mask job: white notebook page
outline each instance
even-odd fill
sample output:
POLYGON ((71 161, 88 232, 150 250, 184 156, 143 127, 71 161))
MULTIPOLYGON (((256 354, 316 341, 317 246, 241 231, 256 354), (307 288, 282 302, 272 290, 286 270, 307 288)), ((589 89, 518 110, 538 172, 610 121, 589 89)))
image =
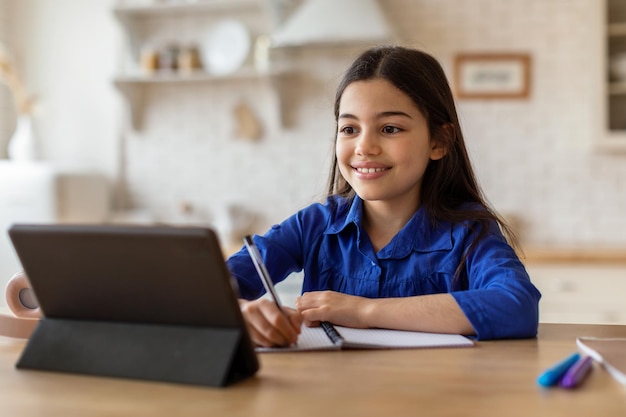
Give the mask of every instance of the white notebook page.
POLYGON ((445 334, 405 331, 382 329, 357 329, 338 326, 333 326, 344 339, 344 346, 351 347, 360 347, 358 345, 365 347, 401 348, 436 347, 457 346, 472 346, 473 342, 465 337, 457 334, 445 334))
POLYGON ((314 327, 310 328, 303 325, 297 345, 277 348, 256 348, 257 352, 282 352, 316 350, 337 350, 342 348, 385 348, 389 349, 400 348, 456 347, 473 346, 473 341, 461 335, 455 334, 444 334, 378 329, 357 329, 338 326, 334 326, 337 331, 344 339, 342 345, 334 345, 322 327, 314 327))

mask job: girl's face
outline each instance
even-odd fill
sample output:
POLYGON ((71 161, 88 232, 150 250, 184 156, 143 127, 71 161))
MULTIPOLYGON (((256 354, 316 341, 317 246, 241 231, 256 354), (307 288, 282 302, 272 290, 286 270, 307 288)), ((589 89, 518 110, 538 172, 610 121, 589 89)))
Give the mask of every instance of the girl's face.
POLYGON ((339 103, 338 129, 336 144, 336 151, 339 168, 343 176, 361 198, 367 202, 378 201, 396 204, 408 204, 417 208, 420 202, 420 192, 423 175, 429 161, 442 158, 446 151, 430 138, 427 120, 410 97, 386 80, 378 78, 370 80, 353 82, 344 91, 339 103))

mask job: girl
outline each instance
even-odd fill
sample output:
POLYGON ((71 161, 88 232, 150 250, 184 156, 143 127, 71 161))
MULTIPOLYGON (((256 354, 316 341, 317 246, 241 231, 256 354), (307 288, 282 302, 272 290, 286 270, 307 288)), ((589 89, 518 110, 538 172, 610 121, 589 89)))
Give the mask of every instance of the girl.
POLYGON ((330 171, 328 198, 324 204, 312 204, 255 239, 274 281, 279 282, 293 272, 304 270, 303 293, 297 300, 296 307, 282 314, 272 302, 261 298, 263 286, 245 249, 230 257, 227 264, 239 285, 242 310, 252 338, 259 346, 285 345, 296 342, 302 322, 311 326, 323 321, 350 327, 369 327, 473 335, 480 339, 532 337, 536 335, 540 294, 530 281, 523 265, 505 237, 515 241, 507 226, 486 202, 477 183, 464 143, 451 91, 442 68, 434 58, 421 51, 394 46, 372 48, 359 56, 346 73, 337 90, 335 105, 336 132, 334 161, 330 171))

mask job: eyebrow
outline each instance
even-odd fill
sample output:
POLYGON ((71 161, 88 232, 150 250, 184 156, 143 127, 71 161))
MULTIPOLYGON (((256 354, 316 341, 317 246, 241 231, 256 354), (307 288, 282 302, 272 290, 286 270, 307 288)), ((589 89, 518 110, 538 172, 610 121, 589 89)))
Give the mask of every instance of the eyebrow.
MULTIPOLYGON (((407 113, 400 111, 386 111, 376 114, 376 118, 380 118, 394 116, 401 116, 406 117, 410 119, 412 119, 412 117, 407 113)), ((358 116, 348 113, 343 113, 339 115, 338 119, 344 119, 342 118, 358 120, 358 116)))

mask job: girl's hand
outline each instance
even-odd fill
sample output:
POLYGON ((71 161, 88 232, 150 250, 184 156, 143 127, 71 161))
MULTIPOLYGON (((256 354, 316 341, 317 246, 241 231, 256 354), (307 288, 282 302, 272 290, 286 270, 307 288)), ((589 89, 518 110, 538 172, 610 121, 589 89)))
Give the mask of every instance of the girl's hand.
POLYGON ((364 328, 369 327, 364 318, 366 308, 371 300, 363 297, 354 296, 332 291, 316 291, 314 292, 308 292, 297 298, 296 304, 297 310, 303 316, 306 326, 317 326, 322 321, 328 321, 334 324, 348 327, 359 328, 364 328))
POLYGON ((299 312, 287 307, 283 307, 284 315, 273 301, 265 299, 258 299, 253 301, 239 300, 240 307, 247 325, 248 330, 251 338, 254 343, 260 346, 268 347, 275 346, 286 346, 296 343, 298 338, 303 319, 299 312))

